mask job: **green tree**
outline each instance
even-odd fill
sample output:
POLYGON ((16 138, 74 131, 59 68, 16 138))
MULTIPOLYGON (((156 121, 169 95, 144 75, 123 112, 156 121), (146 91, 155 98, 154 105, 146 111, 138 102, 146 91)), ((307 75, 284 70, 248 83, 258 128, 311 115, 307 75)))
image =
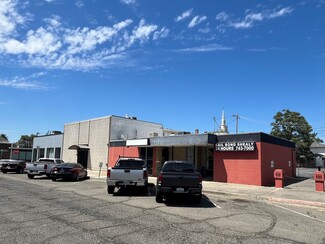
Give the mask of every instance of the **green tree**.
POLYGON ((273 117, 275 121, 271 124, 273 127, 270 134, 279 137, 292 141, 296 143, 296 158, 298 162, 303 163, 307 160, 308 161, 314 159, 314 154, 310 151, 310 147, 313 142, 318 139, 316 133, 313 133, 313 129, 306 120, 300 113, 288 110, 289 109, 285 109, 279 112, 273 117))
POLYGON ((18 142, 19 147, 28 148, 32 148, 33 144, 33 138, 37 136, 33 134, 30 135, 22 135, 18 142))

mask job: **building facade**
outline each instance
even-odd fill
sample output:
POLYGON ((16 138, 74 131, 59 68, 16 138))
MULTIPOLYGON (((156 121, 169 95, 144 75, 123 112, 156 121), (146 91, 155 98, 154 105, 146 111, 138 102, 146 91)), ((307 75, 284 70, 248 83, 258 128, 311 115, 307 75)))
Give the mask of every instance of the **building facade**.
POLYGON ((163 136, 163 128, 162 124, 153 123, 139 120, 134 117, 107 116, 105 117, 82 121, 64 125, 63 150, 62 159, 67 162, 76 162, 80 163, 85 167, 92 170, 99 170, 100 166, 104 165, 108 162, 109 146, 110 142, 121 140, 135 139, 148 137, 151 135, 163 136))
POLYGON ((163 163, 168 160, 184 160, 193 162, 196 169, 205 177, 217 182, 222 182, 244 184, 263 186, 269 186, 274 184, 274 178, 273 174, 275 169, 283 169, 287 177, 294 177, 296 171, 295 148, 295 144, 289 141, 260 132, 261 133, 253 133, 229 135, 201 134, 182 135, 180 136, 155 137, 138 140, 121 140, 110 143, 108 162, 108 166, 112 167, 119 156, 133 156, 151 160, 151 169, 149 168, 153 176, 157 176, 163 163))
POLYGON ((37 161, 40 158, 60 158, 61 160, 62 152, 63 134, 62 132, 54 131, 56 132, 52 132, 48 135, 38 136, 33 138, 33 142, 32 159, 33 161, 37 161))

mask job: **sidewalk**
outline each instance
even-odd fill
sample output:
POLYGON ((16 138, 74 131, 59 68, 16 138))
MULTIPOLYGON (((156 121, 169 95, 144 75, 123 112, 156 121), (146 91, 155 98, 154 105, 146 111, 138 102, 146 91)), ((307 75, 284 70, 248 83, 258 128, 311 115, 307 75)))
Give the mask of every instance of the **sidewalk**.
MULTIPOLYGON (((315 192, 315 183, 313 179, 296 178, 295 180, 290 180, 289 184, 286 184, 284 188, 280 188, 259 186, 246 185, 229 183, 225 183, 209 181, 203 181, 203 193, 218 194, 226 194, 235 195, 258 200, 272 201, 273 202, 311 206, 325 208, 325 192, 315 192)), ((88 174, 90 177, 90 179, 97 180, 106 181, 106 171, 94 171, 88 170, 88 174)), ((149 177, 149 183, 156 184, 156 177, 149 177)))

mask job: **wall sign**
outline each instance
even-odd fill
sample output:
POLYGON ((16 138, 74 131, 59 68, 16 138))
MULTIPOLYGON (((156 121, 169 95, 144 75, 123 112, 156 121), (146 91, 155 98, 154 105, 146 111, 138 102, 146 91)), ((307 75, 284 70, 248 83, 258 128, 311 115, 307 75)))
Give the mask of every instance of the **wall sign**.
POLYGON ((217 143, 216 146, 216 150, 219 151, 255 151, 256 147, 256 143, 254 142, 224 142, 222 143, 217 143))

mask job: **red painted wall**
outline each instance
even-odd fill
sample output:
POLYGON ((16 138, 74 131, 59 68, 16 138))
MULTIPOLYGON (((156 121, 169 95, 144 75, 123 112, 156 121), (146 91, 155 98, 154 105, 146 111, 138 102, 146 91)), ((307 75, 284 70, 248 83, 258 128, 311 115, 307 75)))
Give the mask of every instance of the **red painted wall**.
POLYGON ((263 143, 262 148, 262 156, 261 160, 262 166, 262 185, 267 186, 274 185, 274 169, 284 169, 284 175, 288 177, 296 177, 296 167, 295 152, 293 148, 286 147, 267 143, 263 143), (271 161, 274 161, 274 168, 271 167, 271 161), (289 161, 291 162, 289 166, 289 161))
POLYGON ((111 147, 109 148, 108 167, 113 167, 120 156, 131 157, 139 157, 139 151, 138 147, 111 147))
POLYGON ((261 165, 260 161, 261 149, 261 144, 257 142, 256 145, 256 150, 253 152, 246 151, 244 152, 225 152, 215 151, 214 156, 214 181, 221 182, 255 185, 259 186, 262 184, 261 179, 261 165))

